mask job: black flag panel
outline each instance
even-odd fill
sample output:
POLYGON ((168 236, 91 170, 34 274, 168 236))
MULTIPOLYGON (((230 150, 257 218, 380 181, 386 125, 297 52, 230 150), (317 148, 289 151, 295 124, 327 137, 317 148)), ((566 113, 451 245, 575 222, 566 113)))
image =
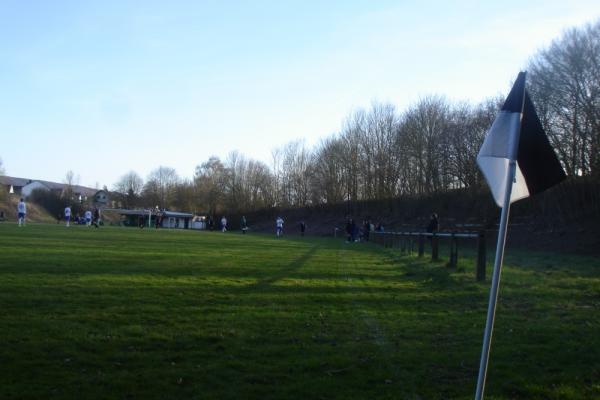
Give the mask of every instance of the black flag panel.
POLYGON ((516 160, 516 169, 510 197, 511 202, 539 193, 562 181, 566 176, 549 142, 538 117, 533 104, 525 88, 525 73, 521 72, 517 78, 503 106, 487 134, 477 158, 477 162, 489 185, 496 203, 502 208, 509 171, 510 160, 516 160), (518 144, 514 145, 518 137, 518 144))
POLYGON ((542 126, 533 104, 527 92, 525 92, 525 99, 519 144, 517 157, 517 161, 526 182, 530 195, 539 193, 559 183, 567 177, 551 146, 542 126))

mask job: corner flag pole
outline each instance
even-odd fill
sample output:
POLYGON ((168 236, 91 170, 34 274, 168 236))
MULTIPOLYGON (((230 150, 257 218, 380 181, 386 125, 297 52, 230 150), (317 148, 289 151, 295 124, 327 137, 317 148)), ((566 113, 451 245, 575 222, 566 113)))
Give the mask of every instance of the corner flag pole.
MULTIPOLYGON (((514 133, 512 140, 512 146, 506 183, 506 187, 499 228, 493 275, 488 306, 486 324, 484 332, 483 343, 477 385, 475 400, 482 400, 484 392, 490 350, 497 303, 501 271, 503 261, 509 215, 510 209, 512 189, 516 174, 516 160, 525 99, 525 95, 523 93, 523 103, 521 107, 521 112, 519 128, 514 133)), ((522 89, 525 91, 525 84, 522 89)))

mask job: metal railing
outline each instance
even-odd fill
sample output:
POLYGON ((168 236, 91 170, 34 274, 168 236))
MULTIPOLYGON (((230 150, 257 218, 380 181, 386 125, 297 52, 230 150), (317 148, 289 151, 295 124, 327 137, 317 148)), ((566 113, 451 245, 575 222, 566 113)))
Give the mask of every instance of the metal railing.
POLYGON ((450 241, 450 250, 449 261, 447 265, 450 268, 456 268, 458 260, 458 239, 477 239, 477 245, 476 277, 479 282, 485 280, 486 268, 486 239, 484 230, 479 232, 437 232, 433 233, 421 232, 371 232, 370 237, 372 242, 377 243, 387 248, 393 248, 400 249, 401 254, 411 254, 416 251, 419 257, 423 257, 425 250, 425 242, 426 238, 430 238, 431 246, 431 260, 436 262, 439 258, 439 242, 440 238, 448 238, 450 241))

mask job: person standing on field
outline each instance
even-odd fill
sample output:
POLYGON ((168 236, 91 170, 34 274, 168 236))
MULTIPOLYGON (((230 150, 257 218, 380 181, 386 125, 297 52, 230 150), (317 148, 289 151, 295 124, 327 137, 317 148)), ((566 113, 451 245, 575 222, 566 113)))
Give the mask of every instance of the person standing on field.
POLYGON ((353 234, 354 224, 353 219, 349 218, 346 224, 347 242, 348 243, 353 242, 353 234))
POLYGON ((371 224, 369 220, 365 220, 363 223, 363 237, 364 241, 368 242, 369 240, 370 228, 371 224))
POLYGON ((284 220, 279 216, 276 220, 276 236, 279 237, 283 234, 283 228, 284 220))
POLYGON ((426 229, 427 233, 433 233, 438 232, 439 228, 439 222, 437 213, 432 213, 430 219, 429 223, 426 229))
POLYGON ((221 228, 223 233, 226 232, 227 228, 227 220, 225 216, 222 216, 221 221, 221 228))
POLYGON ((247 225, 247 221, 245 217, 246 216, 242 216, 240 225, 241 225, 242 234, 245 234, 248 228, 247 225))
POLYGON ((88 210, 84 212, 86 226, 91 226, 92 216, 92 212, 89 210, 88 210))
POLYGON ((64 215, 66 223, 66 227, 69 227, 70 225, 71 214, 71 210, 70 206, 67 206, 64 210, 64 215))
POLYGON ((26 214, 26 205, 23 198, 21 198, 17 206, 18 218, 18 225, 21 226, 25 226, 26 214))
POLYGON ((96 228, 99 228, 100 218, 100 212, 98 208, 96 208, 98 207, 94 208, 93 219, 93 223, 96 228))

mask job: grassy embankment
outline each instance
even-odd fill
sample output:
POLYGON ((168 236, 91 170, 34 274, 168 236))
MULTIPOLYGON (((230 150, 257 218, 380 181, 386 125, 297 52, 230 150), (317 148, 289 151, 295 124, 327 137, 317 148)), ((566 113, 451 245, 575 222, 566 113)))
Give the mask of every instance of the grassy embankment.
MULTIPOLYGON (((119 228, 95 229, 32 224, 24 228, 0 223, 0 398, 174 398, 311 398, 383 398, 436 399, 473 398, 490 282, 475 283, 472 258, 459 259, 459 272, 448 271, 443 264, 398 254, 372 245, 343 243, 340 239, 294 238, 276 239, 270 236, 119 228)), ((600 272, 597 258, 509 251, 503 276, 486 393, 488 399, 539 398, 582 399, 600 397, 600 272)))

